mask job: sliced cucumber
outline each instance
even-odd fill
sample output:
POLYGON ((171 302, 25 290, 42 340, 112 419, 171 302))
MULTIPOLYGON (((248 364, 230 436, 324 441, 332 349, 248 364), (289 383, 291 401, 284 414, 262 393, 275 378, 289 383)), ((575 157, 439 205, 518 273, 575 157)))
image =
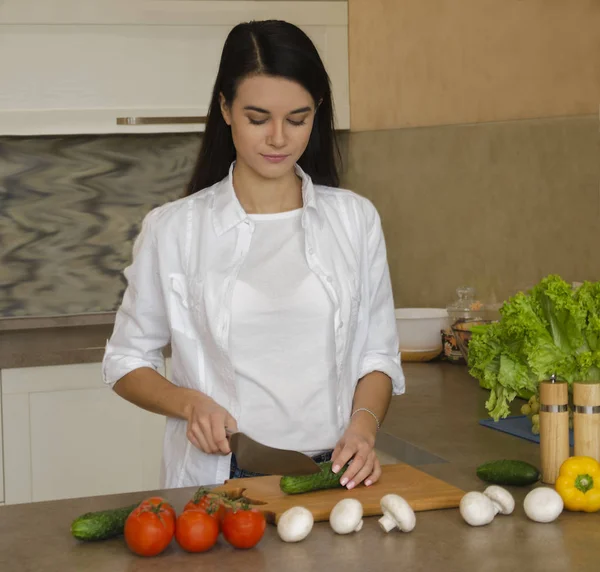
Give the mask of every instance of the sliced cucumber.
POLYGON ((280 481, 280 489, 287 494, 297 494, 326 489, 335 488, 340 486, 340 481, 342 476, 346 470, 348 465, 344 467, 336 474, 332 472, 333 463, 330 461, 319 464, 321 471, 313 475, 293 476, 283 476, 280 481))

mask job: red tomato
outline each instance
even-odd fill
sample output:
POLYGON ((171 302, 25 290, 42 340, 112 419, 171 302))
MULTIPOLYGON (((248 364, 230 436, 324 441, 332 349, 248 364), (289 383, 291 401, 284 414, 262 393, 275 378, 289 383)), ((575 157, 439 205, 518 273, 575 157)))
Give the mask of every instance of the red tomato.
POLYGON ((165 499, 161 497, 151 497, 141 502, 139 506, 156 506, 161 505, 169 512, 170 512, 174 521, 176 518, 176 512, 170 503, 165 499))
POLYGON ((175 536, 178 543, 183 549, 189 552, 204 552, 210 549, 216 544, 219 533, 219 525, 217 519, 200 509, 192 509, 182 512, 177 519, 175 536))
POLYGON ((164 551, 170 543, 174 535, 175 529, 175 521, 171 513, 172 507, 168 507, 143 503, 130 514, 125 523, 124 532, 125 541, 131 551, 141 556, 155 556, 164 551))
POLYGON ((220 524, 222 521, 226 511, 224 503, 223 504, 221 495, 215 493, 203 492, 200 489, 189 502, 184 506, 184 511, 193 510, 202 510, 215 518, 220 524))
POLYGON ((227 510, 222 523, 222 532, 225 539, 234 547, 244 549, 251 548, 257 544, 263 536, 266 528, 266 522, 263 513, 255 509, 238 508, 227 510))

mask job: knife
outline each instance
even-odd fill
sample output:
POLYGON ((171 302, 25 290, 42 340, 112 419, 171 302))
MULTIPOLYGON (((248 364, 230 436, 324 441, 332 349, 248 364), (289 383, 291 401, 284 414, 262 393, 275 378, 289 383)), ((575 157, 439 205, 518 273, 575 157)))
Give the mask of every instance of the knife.
POLYGON ((308 475, 320 472, 320 466, 310 457, 300 452, 291 450, 274 448, 258 442, 241 432, 233 432, 226 430, 232 452, 235 454, 237 464, 242 470, 270 475, 308 475))

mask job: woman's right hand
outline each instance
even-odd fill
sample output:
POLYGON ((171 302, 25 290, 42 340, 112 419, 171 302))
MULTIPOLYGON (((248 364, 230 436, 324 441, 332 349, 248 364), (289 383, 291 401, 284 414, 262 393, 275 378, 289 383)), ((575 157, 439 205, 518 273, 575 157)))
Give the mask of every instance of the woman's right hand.
POLYGON ((204 395, 196 397, 187 407, 187 437, 192 444, 205 453, 226 455, 231 452, 228 441, 226 431, 233 432, 237 431, 237 423, 227 410, 218 404, 210 397, 204 395))

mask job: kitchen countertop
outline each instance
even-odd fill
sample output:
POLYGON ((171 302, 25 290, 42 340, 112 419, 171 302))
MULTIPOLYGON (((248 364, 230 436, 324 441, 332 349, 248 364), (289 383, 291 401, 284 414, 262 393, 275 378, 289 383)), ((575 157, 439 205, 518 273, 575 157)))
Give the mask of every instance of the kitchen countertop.
MULTIPOLYGON (((376 517, 367 518, 361 532, 348 536, 336 536, 326 523, 317 523, 308 539, 298 544, 286 544, 280 541, 273 526, 269 525, 262 541, 253 550, 241 551, 229 547, 222 538, 210 552, 196 555, 183 553, 174 542, 159 558, 143 559, 130 553, 121 538, 100 543, 80 544, 69 535, 70 521, 83 512, 123 506, 149 496, 150 492, 76 499, 0 507, 0 570, 45 572, 98 571, 211 570, 255 572, 284 570, 288 572, 312 570, 392 570, 462 572, 476 571, 581 572, 598 570, 598 547, 600 543, 600 514, 563 513, 556 522, 549 524, 532 523, 523 515, 522 500, 529 489, 512 487, 512 491, 518 504, 512 516, 499 516, 487 527, 471 528, 463 522, 457 509, 417 513, 417 528, 407 535, 396 531, 385 535, 379 528, 376 517)), ((485 416, 484 403, 487 395, 467 373, 464 366, 437 364, 406 364, 407 394, 393 398, 383 429, 388 434, 445 461, 424 464, 421 469, 465 490, 483 490, 485 486, 474 474, 476 466, 485 461, 498 458, 522 459, 539 465, 539 445, 477 425, 477 420, 485 416)), ((157 491, 165 495, 179 512, 195 488, 157 491)))
MULTIPOLYGON (((0 318, 0 369, 92 363, 101 363, 104 354, 106 342, 112 334, 116 312, 107 313, 39 317, 0 318)), ((170 356, 170 345, 164 349, 165 358, 170 356)))
POLYGON ((0 318, 0 369, 102 362, 106 341, 110 336, 114 326, 115 312, 108 313, 43 317, 0 318))

